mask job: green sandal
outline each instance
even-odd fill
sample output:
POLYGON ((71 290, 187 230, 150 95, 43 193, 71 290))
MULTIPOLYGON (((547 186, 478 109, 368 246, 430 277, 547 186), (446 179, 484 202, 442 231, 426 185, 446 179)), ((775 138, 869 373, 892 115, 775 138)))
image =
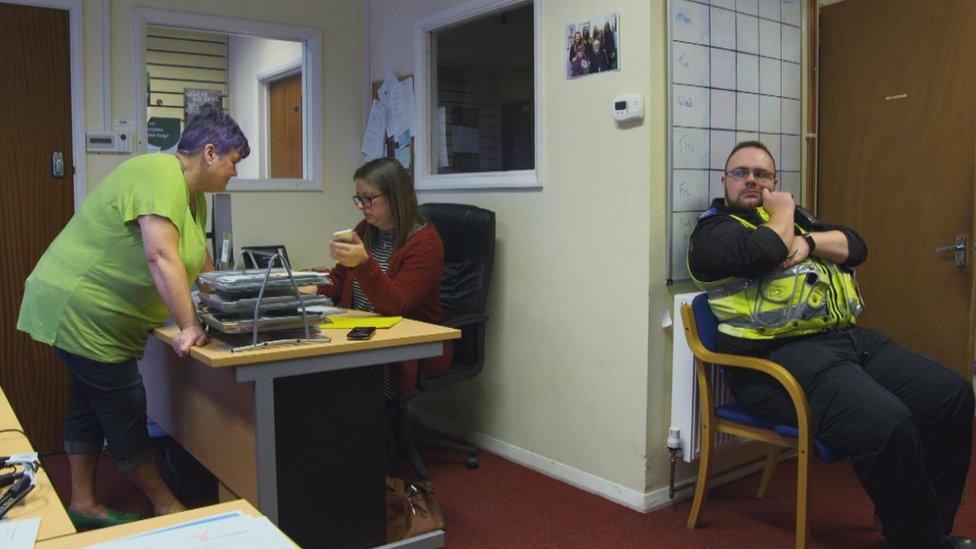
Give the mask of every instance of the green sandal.
POLYGON ((103 518, 82 514, 68 509, 67 513, 75 528, 80 529, 90 529, 108 527, 140 520, 142 518, 139 514, 133 513, 126 513, 109 508, 107 512, 107 517, 103 518))

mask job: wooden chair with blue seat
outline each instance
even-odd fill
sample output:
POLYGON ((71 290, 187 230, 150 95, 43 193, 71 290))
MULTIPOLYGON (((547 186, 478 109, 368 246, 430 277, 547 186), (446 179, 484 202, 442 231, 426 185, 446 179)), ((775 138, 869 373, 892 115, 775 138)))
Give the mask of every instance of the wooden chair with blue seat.
POLYGON ((810 531, 808 512, 810 497, 809 472, 810 449, 812 445, 822 460, 829 463, 847 457, 811 436, 810 429, 810 413, 803 390, 792 374, 779 364, 765 359, 717 352, 718 321, 708 304, 707 295, 703 293, 694 298, 691 305, 683 305, 681 311, 687 343, 696 359, 695 366, 698 389, 701 431, 700 459, 697 485, 687 527, 694 529, 700 522, 709 483, 716 433, 726 433, 770 444, 756 498, 764 497, 776 467, 781 449, 787 448, 797 450, 796 548, 805 548, 809 545, 810 531), (751 415, 736 403, 715 406, 715 399, 707 370, 710 366, 756 370, 768 374, 783 386, 793 403, 797 419, 797 426, 775 424, 751 415))

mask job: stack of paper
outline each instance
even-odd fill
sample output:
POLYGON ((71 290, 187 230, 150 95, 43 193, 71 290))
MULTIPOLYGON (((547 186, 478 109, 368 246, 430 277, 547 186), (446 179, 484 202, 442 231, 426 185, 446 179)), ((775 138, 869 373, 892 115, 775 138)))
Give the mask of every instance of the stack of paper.
POLYGON ((177 547, 182 549, 193 548, 221 548, 234 549, 293 548, 294 544, 265 517, 256 517, 238 512, 232 512, 187 522, 110 542, 91 546, 108 549, 157 549, 177 547))

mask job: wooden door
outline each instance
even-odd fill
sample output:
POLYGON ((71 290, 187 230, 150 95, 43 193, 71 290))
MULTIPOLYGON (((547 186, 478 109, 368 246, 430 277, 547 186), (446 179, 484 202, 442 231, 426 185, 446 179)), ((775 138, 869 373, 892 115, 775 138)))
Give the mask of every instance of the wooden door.
POLYGON ((974 176, 976 172, 976 79, 976 3, 971 0, 941 0, 933 3, 914 0, 850 0, 822 8, 820 18, 820 103, 818 204, 821 219, 854 227, 865 238, 870 252, 867 262, 857 270, 867 309, 861 324, 883 330, 896 341, 942 361, 969 379, 973 357, 973 241, 974 176), (936 253, 936 247, 952 244, 957 234, 967 237, 966 267, 955 267, 953 253, 936 253))
POLYGON ((301 72, 269 83, 269 138, 270 178, 301 178, 303 174, 302 153, 302 99, 301 95, 302 85, 301 72))
POLYGON ((4 45, 0 54, 0 232, 3 259, 0 263, 0 383, 33 444, 41 452, 57 451, 63 447, 63 421, 67 407, 67 373, 48 346, 37 343, 16 328, 24 282, 40 257, 73 214, 73 184, 70 94, 69 15, 67 11, 0 3, 0 36, 4 36, 4 45), (64 152, 64 178, 52 177, 51 160, 55 151, 64 152))

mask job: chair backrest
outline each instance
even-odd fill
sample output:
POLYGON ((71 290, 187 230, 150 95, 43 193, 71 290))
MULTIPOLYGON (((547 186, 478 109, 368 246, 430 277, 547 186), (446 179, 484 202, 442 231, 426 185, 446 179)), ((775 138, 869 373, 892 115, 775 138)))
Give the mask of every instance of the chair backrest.
MULTIPOLYGON (((433 224, 443 241, 445 261, 441 292, 442 303, 445 313, 445 324, 452 325, 454 320, 469 315, 485 315, 488 290, 492 275, 495 245, 495 212, 469 205, 440 203, 428 203, 420 206, 421 213, 433 224)), ((486 316, 482 321, 462 327, 462 339, 454 341, 454 359, 450 370, 441 377, 462 376, 466 378, 475 375, 484 364, 486 316)), ((427 382, 422 378, 419 385, 424 386, 427 382)))
POLYGON ((495 217, 494 212, 470 205, 437 203, 420 205, 421 212, 434 226, 441 238, 444 246, 444 272, 441 291, 443 308, 448 319, 465 314, 484 313, 492 273, 495 243, 495 217))
POLYGON ((701 293, 693 299, 692 306, 699 339, 708 350, 715 352, 719 352, 717 340, 718 334, 718 321, 711 309, 708 303, 707 294, 701 293))

